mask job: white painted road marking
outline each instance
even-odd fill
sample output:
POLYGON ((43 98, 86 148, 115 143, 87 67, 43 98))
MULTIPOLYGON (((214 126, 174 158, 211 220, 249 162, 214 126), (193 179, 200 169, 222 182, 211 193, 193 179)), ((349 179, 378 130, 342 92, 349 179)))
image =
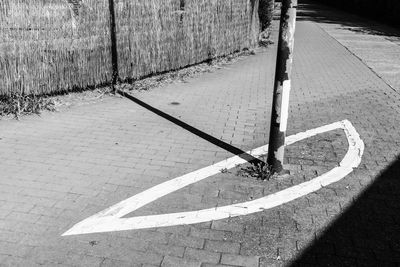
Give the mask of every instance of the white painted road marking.
POLYGON ((291 88, 291 80, 286 80, 283 82, 282 91, 282 99, 281 116, 279 123, 280 123, 280 131, 282 132, 286 132, 287 128, 287 124, 289 112, 289 100, 291 88))
MULTIPOLYGON (((62 236, 107 232, 140 229, 190 224, 198 223, 251 214, 278 206, 296 199, 318 190, 325 186, 338 181, 342 179, 350 173, 360 164, 364 149, 364 144, 359 135, 349 120, 345 120, 335 123, 310 130, 287 137, 286 142, 286 146, 296 142, 319 134, 337 129, 343 129, 346 135, 349 145, 348 150, 345 156, 338 166, 318 177, 311 180, 255 200, 231 205, 201 210, 175 213, 123 218, 122 217, 164 196, 180 189, 186 186, 197 182, 219 173, 221 169, 230 169, 239 164, 247 162, 238 156, 233 157, 155 186, 145 191, 125 200, 82 221, 75 225, 62 236)), ((268 144, 248 152, 255 157, 267 154, 268 144)))

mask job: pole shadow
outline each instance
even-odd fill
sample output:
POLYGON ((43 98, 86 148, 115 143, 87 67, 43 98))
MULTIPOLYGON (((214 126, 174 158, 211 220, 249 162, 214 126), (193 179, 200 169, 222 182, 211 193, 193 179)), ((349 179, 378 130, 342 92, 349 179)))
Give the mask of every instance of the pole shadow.
POLYGON ((369 186, 340 217, 336 220, 307 248, 302 253, 299 257, 292 262, 291 267, 304 266, 400 266, 400 154, 397 159, 376 178, 372 185, 369 186))
POLYGON ((250 163, 263 166, 265 165, 265 162, 255 157, 240 149, 222 141, 180 120, 152 106, 142 101, 137 98, 126 92, 121 90, 117 90, 117 93, 126 98, 146 109, 167 120, 175 124, 197 136, 225 150, 235 155, 236 155, 250 163))

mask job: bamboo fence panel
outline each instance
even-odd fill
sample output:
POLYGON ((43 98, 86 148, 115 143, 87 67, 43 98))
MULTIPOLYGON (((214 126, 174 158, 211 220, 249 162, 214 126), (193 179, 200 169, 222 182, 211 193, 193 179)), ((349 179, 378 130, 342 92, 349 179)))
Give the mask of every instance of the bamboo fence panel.
MULTIPOLYGON (((109 10, 108 0, 82 0, 83 5, 79 10, 79 16, 75 17, 67 0, 6 0, 0 0, 4 2, 0 7, 0 95, 25 94, 50 94, 106 84, 112 82, 112 73, 109 10)), ((216 57, 229 54, 255 44, 259 30, 258 9, 258 0, 114 0, 115 6, 118 60, 120 79, 125 80, 133 80, 156 73, 177 69, 216 57)))
POLYGON ((111 74, 110 54, 108 2, 104 0, 92 0, 84 1, 78 18, 74 18, 69 4, 63 0, 11 0, 8 7, 7 16, 0 21, 0 94, 6 95, 19 94, 47 94, 106 83, 110 80, 111 74))
POLYGON ((183 0, 184 8, 181 7, 182 0, 137 0, 133 1, 121 0, 116 0, 116 17, 119 69, 120 79, 125 80, 137 79, 144 76, 176 69, 204 61, 208 59, 229 54, 255 44, 259 32, 258 7, 258 0, 183 0))

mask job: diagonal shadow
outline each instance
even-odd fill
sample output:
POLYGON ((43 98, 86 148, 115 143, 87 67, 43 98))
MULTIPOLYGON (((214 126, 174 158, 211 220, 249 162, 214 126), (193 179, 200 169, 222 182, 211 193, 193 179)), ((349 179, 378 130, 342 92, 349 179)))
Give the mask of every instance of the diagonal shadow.
POLYGON ((307 248, 303 252, 298 258, 293 261, 292 267, 299 266, 400 266, 400 154, 397 159, 377 177, 374 183, 366 189, 344 213, 325 230, 321 236, 317 239, 307 248))
POLYGON ((152 106, 138 99, 130 94, 126 92, 121 90, 117 90, 117 93, 126 98, 132 101, 146 109, 171 122, 179 126, 197 136, 225 150, 235 155, 236 155, 250 163, 258 165, 258 164, 265 165, 265 162, 255 157, 240 149, 222 141, 180 120, 152 106))

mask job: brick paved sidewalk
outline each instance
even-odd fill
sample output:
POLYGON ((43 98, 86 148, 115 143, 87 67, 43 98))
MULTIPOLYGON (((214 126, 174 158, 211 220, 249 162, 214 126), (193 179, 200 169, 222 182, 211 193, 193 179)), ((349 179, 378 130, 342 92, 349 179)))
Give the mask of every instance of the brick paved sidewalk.
MULTIPOLYGON (((126 99, 111 96, 98 103, 77 107, 63 113, 47 113, 39 117, 27 117, 20 121, 0 121, 0 262, 7 266, 202 266, 278 266, 287 264, 349 266, 387 266, 399 264, 400 216, 397 211, 398 204, 400 131, 400 95, 353 54, 323 30, 320 22, 304 17, 297 25, 295 56, 288 135, 345 119, 351 120, 367 146, 360 167, 341 181, 290 203, 250 215, 192 225, 61 237, 61 235, 76 223, 125 199, 162 182, 232 156, 229 152, 126 99)), ((213 72, 186 81, 145 92, 131 94, 146 103, 234 147, 245 150, 264 145, 268 138, 275 46, 213 72)), ((287 159, 291 174, 288 179, 263 182, 238 175, 234 171, 224 172, 170 194, 133 212, 129 216, 145 215, 201 209, 236 203, 261 197, 319 175, 337 165, 347 150, 344 132, 337 130, 296 143, 288 148, 287 159)), ((313 6, 302 6, 303 11, 312 11, 313 6)))
POLYGON ((353 54, 366 64, 370 68, 390 86, 395 90, 400 91, 400 30, 380 23, 362 18, 356 15, 344 12, 338 12, 338 10, 319 5, 315 5, 313 1, 303 1, 308 8, 318 14, 307 12, 299 12, 299 20, 305 19, 317 22, 317 25, 327 33, 334 39, 348 49, 353 54))

